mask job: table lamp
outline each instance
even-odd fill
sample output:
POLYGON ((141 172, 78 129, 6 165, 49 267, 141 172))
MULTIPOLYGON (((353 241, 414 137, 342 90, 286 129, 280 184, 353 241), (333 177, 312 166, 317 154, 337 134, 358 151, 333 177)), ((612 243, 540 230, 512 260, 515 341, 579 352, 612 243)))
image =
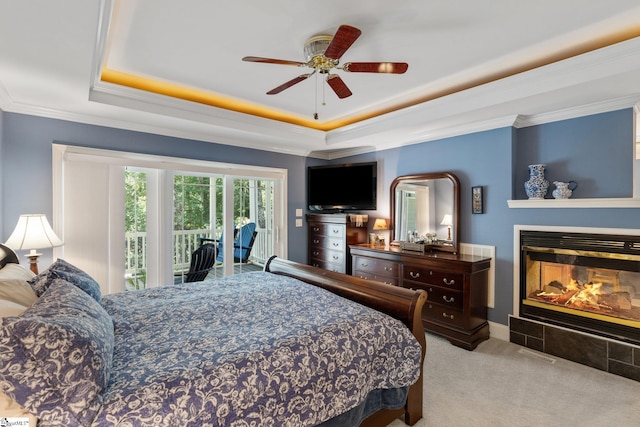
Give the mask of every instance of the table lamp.
MULTIPOLYGON (((388 227, 387 220, 383 218, 378 218, 375 220, 372 230, 377 231, 388 230, 388 227)), ((381 235, 380 233, 376 233, 376 238, 375 245, 384 245, 385 243, 384 239, 381 235)))
POLYGON ((453 224, 452 219, 452 215, 450 214, 445 214, 440 224, 448 227, 448 235, 447 240, 450 241, 451 239, 451 227, 453 224))
POLYGON ((36 253, 36 249, 52 248, 63 245, 63 241, 58 237, 52 229, 45 215, 43 214, 26 214, 20 216, 17 225, 13 232, 4 244, 14 250, 29 250, 30 252, 26 255, 30 261, 30 269, 36 274, 38 274, 37 260, 41 253, 36 253))

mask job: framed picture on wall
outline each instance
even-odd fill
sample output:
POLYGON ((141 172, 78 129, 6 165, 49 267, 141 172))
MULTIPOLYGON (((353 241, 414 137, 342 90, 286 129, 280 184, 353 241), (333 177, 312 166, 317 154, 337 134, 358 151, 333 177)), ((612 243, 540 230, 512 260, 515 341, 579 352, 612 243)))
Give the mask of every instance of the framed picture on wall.
POLYGON ((473 186, 472 189, 472 214, 480 214, 484 213, 483 208, 483 186, 473 186))

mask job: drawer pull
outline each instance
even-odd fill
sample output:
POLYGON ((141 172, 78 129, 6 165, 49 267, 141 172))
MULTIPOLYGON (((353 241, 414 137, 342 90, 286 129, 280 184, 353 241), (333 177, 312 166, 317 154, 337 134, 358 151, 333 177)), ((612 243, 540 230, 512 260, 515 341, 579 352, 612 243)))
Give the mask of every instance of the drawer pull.
POLYGON ((335 242, 332 244, 334 247, 338 247, 341 245, 339 243, 335 242))
POLYGON ((313 242, 315 244, 319 244, 320 242, 320 240, 316 239, 314 239, 313 242))
POLYGON ((420 273, 415 273, 412 271, 410 271, 409 274, 411 278, 416 279, 420 277, 420 273))
POLYGON ((393 268, 391 267, 384 267, 384 270, 388 272, 392 272, 393 270, 393 268))
POLYGON ((362 261, 361 266, 366 268, 367 266, 368 268, 368 263, 364 262, 363 263, 362 261))
POLYGON ((340 230, 338 229, 334 229, 332 230, 334 234, 336 234, 340 232, 340 230))
POLYGON ((318 256, 320 253, 316 251, 314 251, 313 254, 314 256, 318 256))
POLYGON ((445 302, 449 303, 453 303, 454 301, 454 297, 452 297, 448 299, 446 295, 442 295, 444 296, 442 297, 445 302))
POLYGON ((429 288, 429 292, 433 292, 433 288, 429 288))
POLYGON ((449 282, 447 279, 448 278, 443 278, 443 281, 445 284, 450 286, 455 284, 455 280, 453 279, 452 278, 449 282))
POLYGON ((389 282, 382 282, 388 285, 393 285, 393 283, 389 282))
POLYGON ((338 256, 334 255, 331 257, 335 260, 339 260, 341 258, 338 256))
POLYGON ((369 279, 368 278, 367 276, 360 275, 359 278, 367 280, 365 279, 369 279))
POLYGON ((443 312, 443 317, 452 320, 454 319, 454 315, 453 314, 449 315, 443 312))
POLYGON ((313 227, 313 231, 316 232, 320 231, 320 228, 318 227, 313 227))

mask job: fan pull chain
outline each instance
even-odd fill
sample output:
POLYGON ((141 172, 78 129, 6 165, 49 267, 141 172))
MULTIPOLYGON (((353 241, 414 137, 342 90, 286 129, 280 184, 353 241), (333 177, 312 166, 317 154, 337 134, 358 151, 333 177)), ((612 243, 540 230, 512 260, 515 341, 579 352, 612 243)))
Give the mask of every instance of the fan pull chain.
MULTIPOLYGON (((325 106, 326 106, 326 91, 325 93, 326 85, 324 84, 322 84, 323 100, 322 105, 325 106)), ((328 76, 327 74, 327 78, 328 80, 328 76)))
POLYGON ((313 116, 315 120, 318 120, 318 114, 317 110, 318 102, 317 90, 318 80, 318 75, 316 72, 315 77, 315 88, 314 92, 315 104, 315 111, 313 116))

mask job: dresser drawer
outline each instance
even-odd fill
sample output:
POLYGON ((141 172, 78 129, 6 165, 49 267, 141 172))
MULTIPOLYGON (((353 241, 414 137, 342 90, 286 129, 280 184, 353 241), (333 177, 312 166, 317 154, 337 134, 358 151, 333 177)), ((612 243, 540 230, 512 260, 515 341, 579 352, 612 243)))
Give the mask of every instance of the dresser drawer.
POLYGON ((427 291, 428 295, 428 301, 431 303, 462 310, 464 297, 462 292, 443 288, 436 286, 420 286, 419 288, 427 291))
POLYGON ((341 273, 346 274, 346 267, 344 263, 342 264, 328 262, 324 260, 316 259, 312 259, 309 263, 309 265, 327 270, 341 273))
POLYGON ((399 272, 399 265, 397 262, 389 261, 357 256, 353 256, 354 263, 353 268, 362 271, 364 271, 378 275, 392 277, 397 279, 399 272))
POLYGON ((344 251, 327 249, 323 247, 312 247, 310 255, 312 260, 316 259, 321 260, 326 262, 330 262, 342 264, 345 260, 345 256, 344 251))
MULTIPOLYGON (((409 281, 431 285, 442 286, 446 288, 462 291, 463 287, 464 275, 456 273, 441 271, 413 265, 404 265, 403 270, 403 279, 409 281)), ((405 287, 411 287, 410 285, 405 287)))
POLYGON ((448 307, 444 307, 438 304, 430 303, 428 300, 423 309, 423 316, 430 320, 440 323, 442 323, 460 328, 464 328, 464 316, 462 311, 448 307))
POLYGON ((340 238, 344 238, 345 234, 345 226, 338 224, 322 224, 314 223, 310 225, 310 231, 312 237, 317 236, 324 236, 340 238))
POLYGON ((310 242, 310 249, 311 251, 322 248, 331 250, 344 251, 345 249, 345 243, 343 239, 337 238, 332 238, 325 236, 312 236, 310 242))
POLYGON ((376 281, 395 286, 398 286, 398 278, 377 275, 371 272, 364 271, 360 270, 356 270, 353 272, 353 276, 367 280, 371 280, 376 281))

